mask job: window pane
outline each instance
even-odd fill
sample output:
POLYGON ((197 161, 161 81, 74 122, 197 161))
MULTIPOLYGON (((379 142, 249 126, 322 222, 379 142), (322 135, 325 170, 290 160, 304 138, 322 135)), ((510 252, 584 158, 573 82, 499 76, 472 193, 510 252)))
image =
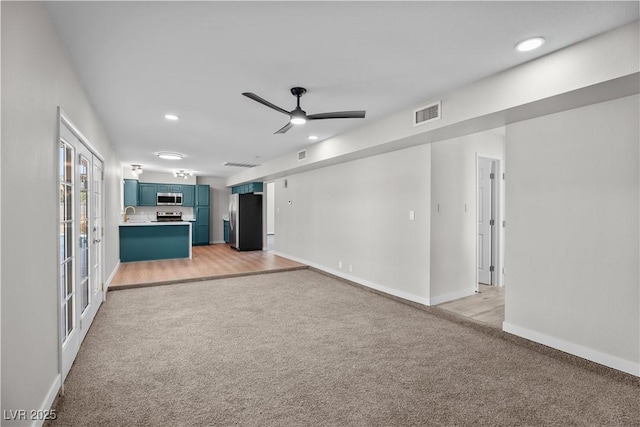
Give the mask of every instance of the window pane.
POLYGON ((73 224, 71 223, 66 223, 65 226, 65 259, 70 257, 73 256, 73 224))
POLYGON ((89 286, 89 280, 87 279, 82 282, 81 287, 82 308, 82 312, 85 312, 84 311, 88 305, 89 301, 89 289, 88 284, 89 286))
POLYGON ((74 327, 73 322, 73 312, 72 308, 74 303, 73 298, 73 297, 68 300, 66 305, 67 319, 67 323, 66 328, 67 332, 67 336, 71 333, 74 327))
POLYGON ((65 214, 63 217, 64 220, 68 221, 72 220, 73 208, 73 194, 72 190, 73 186, 65 185, 65 214))
POLYGON ((67 146, 65 151, 65 172, 64 181, 67 182, 72 182, 73 170, 73 150, 71 147, 67 146))
MULTIPOLYGON (((81 235, 80 251, 81 273, 81 281, 88 276, 88 246, 87 237, 86 233, 81 235)), ((86 222, 84 225, 86 229, 86 222)))
POLYGON ((66 264, 66 280, 65 299, 72 295, 73 291, 73 264, 72 260, 69 260, 66 264))
POLYGON ((59 149, 58 162, 59 160, 59 172, 60 182, 65 182, 65 146, 64 142, 61 141, 59 149))

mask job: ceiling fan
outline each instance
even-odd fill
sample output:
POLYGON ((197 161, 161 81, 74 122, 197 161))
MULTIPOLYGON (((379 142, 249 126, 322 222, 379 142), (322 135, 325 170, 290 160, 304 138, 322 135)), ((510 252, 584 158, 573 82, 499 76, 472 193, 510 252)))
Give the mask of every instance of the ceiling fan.
POLYGON ((301 87, 295 87, 291 89, 291 93, 297 98, 297 105, 295 109, 291 111, 287 111, 252 93, 246 92, 241 94, 264 105, 289 116, 291 120, 285 126, 273 133, 276 134, 283 134, 289 130, 293 125, 302 124, 309 120, 348 118, 364 118, 366 113, 367 112, 361 110, 355 111, 332 112, 307 115, 305 111, 300 108, 300 97, 306 93, 306 89, 301 87))

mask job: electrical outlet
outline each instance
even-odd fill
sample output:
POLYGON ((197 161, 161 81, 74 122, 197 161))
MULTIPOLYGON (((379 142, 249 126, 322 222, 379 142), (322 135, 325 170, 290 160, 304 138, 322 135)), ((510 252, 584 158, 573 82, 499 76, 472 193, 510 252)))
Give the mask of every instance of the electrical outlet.
POLYGON ((414 210, 409 210, 409 220, 413 221, 414 219, 415 221, 415 214, 414 210))

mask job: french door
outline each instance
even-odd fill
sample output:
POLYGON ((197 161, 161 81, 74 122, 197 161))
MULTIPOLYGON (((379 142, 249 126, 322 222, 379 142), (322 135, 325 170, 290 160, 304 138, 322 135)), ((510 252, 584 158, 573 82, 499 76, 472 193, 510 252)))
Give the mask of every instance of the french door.
POLYGON ((103 163, 83 142, 65 122, 61 120, 60 129, 59 158, 60 224, 60 272, 59 289, 61 365, 62 380, 65 379, 91 323, 103 299, 102 291, 103 275, 102 265, 103 251, 103 163))

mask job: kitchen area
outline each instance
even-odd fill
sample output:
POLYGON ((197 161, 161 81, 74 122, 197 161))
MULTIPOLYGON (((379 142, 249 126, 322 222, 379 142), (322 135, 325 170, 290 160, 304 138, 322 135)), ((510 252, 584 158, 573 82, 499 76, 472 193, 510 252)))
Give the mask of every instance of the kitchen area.
POLYGON ((172 182, 170 174, 155 174, 151 177, 155 182, 127 178, 123 179, 123 217, 119 228, 120 246, 120 261, 124 263, 129 262, 181 258, 192 258, 193 246, 210 245, 211 207, 211 186, 204 184, 197 184, 194 176, 187 184, 172 182))
POLYGON ((123 200, 122 220, 119 227, 120 247, 120 265, 108 289, 113 290, 238 276, 250 274, 308 268, 306 265, 281 257, 263 249, 263 182, 254 182, 227 188, 223 180, 207 177, 176 182, 170 174, 150 173, 142 179, 123 178, 123 200))

